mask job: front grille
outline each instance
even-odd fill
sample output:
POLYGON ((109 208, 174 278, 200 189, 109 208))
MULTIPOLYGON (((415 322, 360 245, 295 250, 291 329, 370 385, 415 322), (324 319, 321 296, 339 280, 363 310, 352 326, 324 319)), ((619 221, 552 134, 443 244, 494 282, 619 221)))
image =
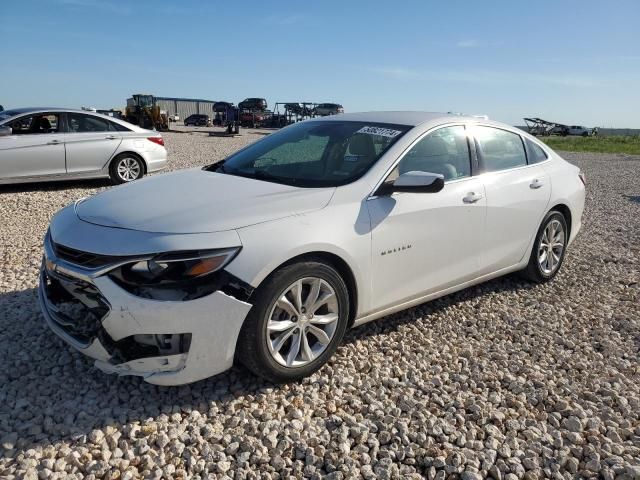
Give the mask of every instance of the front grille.
POLYGON ((95 286, 83 281, 70 278, 44 271, 43 276, 48 312, 57 325, 76 340, 83 343, 91 343, 101 330, 103 318, 109 313, 109 306, 95 286))
POLYGON ((80 251, 75 249, 51 242, 55 254, 58 258, 75 265, 87 268, 98 268, 114 264, 126 259, 128 257, 118 256, 109 256, 80 251))

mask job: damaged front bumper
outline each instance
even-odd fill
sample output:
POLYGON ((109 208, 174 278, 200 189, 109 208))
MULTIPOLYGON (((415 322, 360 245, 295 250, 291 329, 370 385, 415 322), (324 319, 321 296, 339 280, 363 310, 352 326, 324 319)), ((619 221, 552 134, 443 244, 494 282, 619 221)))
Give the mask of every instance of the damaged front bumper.
POLYGON ((160 385, 177 385, 193 382, 223 372, 232 366, 238 334, 251 305, 219 290, 200 298, 186 301, 165 301, 138 297, 125 290, 105 274, 105 269, 87 269, 65 261, 56 255, 49 236, 45 240, 45 254, 40 274, 39 299, 44 316, 50 328, 66 342, 95 360, 95 366, 108 373, 142 376, 149 383, 160 385))

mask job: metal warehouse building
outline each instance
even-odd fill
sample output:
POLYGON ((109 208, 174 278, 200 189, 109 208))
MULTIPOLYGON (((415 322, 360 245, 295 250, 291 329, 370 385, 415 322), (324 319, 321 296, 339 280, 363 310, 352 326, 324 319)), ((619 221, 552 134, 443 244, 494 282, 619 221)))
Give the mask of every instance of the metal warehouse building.
MULTIPOLYGON (((215 101, 210 100, 167 97, 155 97, 156 103, 161 110, 165 111, 170 115, 178 114, 181 120, 183 120, 190 115, 195 114, 206 114, 212 117, 214 116, 213 105, 215 101)), ((130 100, 132 101, 132 99, 128 99, 128 105, 130 100)))
POLYGON ((213 105, 215 102, 211 100, 181 98, 163 97, 156 97, 156 101, 161 110, 166 110, 169 115, 177 114, 183 120, 190 115, 195 114, 204 114, 214 117, 213 105))

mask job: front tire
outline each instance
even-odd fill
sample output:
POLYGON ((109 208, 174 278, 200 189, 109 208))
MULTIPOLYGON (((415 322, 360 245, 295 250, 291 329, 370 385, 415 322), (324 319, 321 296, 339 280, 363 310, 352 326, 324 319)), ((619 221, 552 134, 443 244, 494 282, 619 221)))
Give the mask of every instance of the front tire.
POLYGON ((143 177, 145 171, 143 161, 138 157, 129 153, 122 153, 114 158, 111 163, 109 171, 111 180, 115 184, 119 184, 128 183, 143 177))
POLYGON ((349 293, 344 281, 333 267, 317 261, 305 261, 286 266, 275 272, 257 289, 252 300, 253 305, 241 329, 236 352, 237 359, 255 374, 275 383, 279 383, 299 380, 315 372, 332 356, 343 337, 347 327, 349 316, 349 293))
POLYGON ((564 215, 558 211, 552 210, 544 218, 538 231, 527 267, 520 273, 524 278, 536 283, 544 283, 553 279, 560 269, 563 262, 569 237, 569 233, 564 215))

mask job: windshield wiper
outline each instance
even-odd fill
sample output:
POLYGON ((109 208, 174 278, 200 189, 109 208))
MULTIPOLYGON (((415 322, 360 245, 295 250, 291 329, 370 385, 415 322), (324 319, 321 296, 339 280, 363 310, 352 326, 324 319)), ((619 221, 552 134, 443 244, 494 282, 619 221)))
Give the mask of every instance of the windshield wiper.
POLYGON ((236 176, 238 176, 260 180, 291 185, 297 185, 299 179, 274 175, 265 170, 255 169, 253 171, 249 172, 233 169, 229 169, 224 166, 226 160, 222 160, 206 167, 205 170, 217 173, 221 173, 236 176))
POLYGON ((228 173, 224 166, 226 159, 224 159, 209 165, 204 168, 204 170, 219 173, 228 173))
POLYGON ((259 180, 271 181, 279 183, 282 183, 290 185, 295 185, 298 183, 298 179, 289 177, 285 177, 274 175, 264 170, 260 170, 256 169, 253 173, 254 177, 259 180))
POLYGON ((298 184, 298 179, 287 177, 283 177, 272 174, 264 170, 259 169, 255 169, 250 172, 239 170, 226 170, 223 172, 232 175, 238 176, 277 183, 292 185, 298 184))

